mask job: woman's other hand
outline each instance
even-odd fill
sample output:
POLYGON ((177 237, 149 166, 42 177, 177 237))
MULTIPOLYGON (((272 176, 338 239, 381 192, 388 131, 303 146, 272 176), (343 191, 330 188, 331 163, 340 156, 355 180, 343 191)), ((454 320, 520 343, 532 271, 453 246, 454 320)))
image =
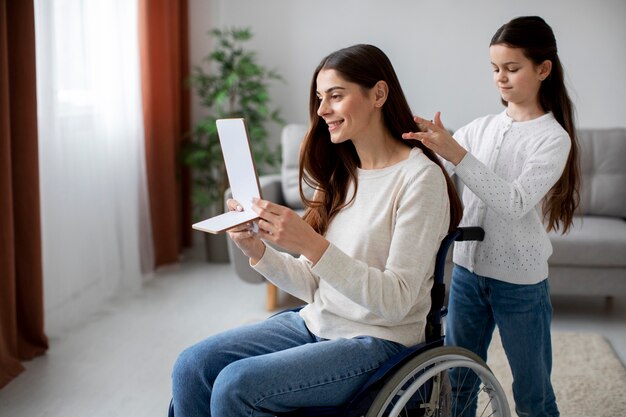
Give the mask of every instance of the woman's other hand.
POLYGON ((443 158, 456 165, 461 162, 467 152, 449 133, 441 121, 441 113, 437 112, 435 116, 434 122, 415 116, 414 120, 422 131, 420 132, 409 132, 402 135, 403 139, 415 139, 420 141, 428 148, 432 150, 443 158))
MULTIPOLYGON (((229 236, 245 255, 249 257, 252 264, 256 264, 262 257, 265 251, 265 245, 255 231, 254 223, 249 222, 230 229, 227 232, 229 236)), ((229 211, 241 211, 244 209, 236 200, 228 199, 227 204, 229 211)))

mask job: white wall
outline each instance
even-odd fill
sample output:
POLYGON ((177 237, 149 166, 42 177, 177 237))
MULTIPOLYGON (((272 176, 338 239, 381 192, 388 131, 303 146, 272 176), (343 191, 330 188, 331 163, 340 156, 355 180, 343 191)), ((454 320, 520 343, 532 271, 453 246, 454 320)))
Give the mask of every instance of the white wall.
MULTIPOLYGON (((259 61, 268 67, 276 69, 285 77, 286 83, 273 86, 273 100, 288 122, 308 122, 308 91, 313 70, 324 56, 337 49, 357 43, 371 43, 381 48, 391 58, 413 110, 418 115, 431 116, 440 109, 447 127, 454 129, 481 115, 501 111, 498 94, 492 82, 488 51, 489 40, 498 27, 512 18, 522 15, 540 15, 551 25, 555 33, 570 93, 577 109, 577 118, 579 127, 605 127, 626 126, 626 45, 626 0, 528 0, 523 2, 495 0, 456 1, 452 0, 314 0, 190 0, 192 64, 197 64, 210 48, 210 40, 205 34, 211 27, 250 26, 255 34, 249 45, 258 52, 259 61)), ((202 112, 196 107, 194 118, 202 112)))

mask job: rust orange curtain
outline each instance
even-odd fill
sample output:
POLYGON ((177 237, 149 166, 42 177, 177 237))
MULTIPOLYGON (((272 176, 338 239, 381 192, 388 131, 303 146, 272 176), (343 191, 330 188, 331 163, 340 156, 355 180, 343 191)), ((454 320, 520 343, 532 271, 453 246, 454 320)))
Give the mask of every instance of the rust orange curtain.
POLYGON ((146 160, 155 260, 157 266, 177 261, 182 247, 191 245, 191 218, 189 170, 180 166, 179 155, 182 139, 190 127, 190 95, 184 81, 189 76, 187 0, 139 0, 139 18, 142 88, 144 115, 146 160))
POLYGON ((48 347, 48 341, 44 331, 43 306, 43 284, 38 162, 34 8, 32 2, 19 0, 0 0, 0 388, 7 384, 24 369, 21 362, 45 353, 48 347))

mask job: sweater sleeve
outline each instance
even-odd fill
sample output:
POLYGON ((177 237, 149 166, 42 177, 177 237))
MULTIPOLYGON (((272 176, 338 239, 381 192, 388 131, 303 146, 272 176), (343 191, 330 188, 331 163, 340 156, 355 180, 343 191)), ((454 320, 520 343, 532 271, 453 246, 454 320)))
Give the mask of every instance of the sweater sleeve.
POLYGON ((532 152, 526 160, 519 175, 509 182, 500 177, 474 156, 468 152, 460 163, 456 165, 455 172, 466 186, 490 208, 503 218, 512 221, 518 220, 536 207, 561 176, 569 153, 570 142, 567 137, 559 137, 552 140, 545 141, 532 152))
MULTIPOLYGON (((466 127, 464 126, 458 130, 452 135, 453 139, 469 153, 471 151, 469 145, 465 139, 464 130, 466 127)), ((444 167, 449 177, 453 177, 455 174, 455 165, 451 162, 440 156, 438 156, 444 167)))
POLYGON ((335 246, 331 244, 320 260, 313 266, 312 271, 328 284, 349 299, 376 315, 392 322, 400 321, 408 314, 415 304, 425 281, 432 277, 435 256, 440 243, 448 228, 449 218, 449 203, 445 181, 441 169, 433 164, 418 174, 414 180, 408 183, 397 205, 396 219, 386 264, 384 270, 368 266, 366 262, 352 258, 335 246))
POLYGON ((252 267, 271 282, 283 290, 307 303, 311 303, 319 281, 317 277, 312 273, 310 266, 310 262, 303 256, 296 258, 289 254, 277 250, 266 244, 266 249, 262 258, 252 267))

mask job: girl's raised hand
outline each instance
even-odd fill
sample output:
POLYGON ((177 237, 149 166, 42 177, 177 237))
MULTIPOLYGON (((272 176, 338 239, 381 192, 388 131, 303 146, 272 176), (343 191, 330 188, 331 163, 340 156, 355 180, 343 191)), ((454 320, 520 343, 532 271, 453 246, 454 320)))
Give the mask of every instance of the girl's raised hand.
POLYGON ((304 255, 308 260, 315 264, 325 251, 329 244, 327 240, 319 234, 305 221, 295 212, 287 207, 276 204, 266 200, 258 199, 254 199, 252 209, 261 217, 258 221, 259 231, 259 236, 263 239, 274 243, 290 252, 304 255))
POLYGON ((409 132, 402 135, 402 139, 415 139, 420 141, 428 148, 432 150, 443 158, 456 165, 461 161, 467 152, 450 134, 445 128, 441 120, 441 113, 437 112, 434 119, 434 122, 415 116, 414 119, 422 131, 420 132, 409 132))

